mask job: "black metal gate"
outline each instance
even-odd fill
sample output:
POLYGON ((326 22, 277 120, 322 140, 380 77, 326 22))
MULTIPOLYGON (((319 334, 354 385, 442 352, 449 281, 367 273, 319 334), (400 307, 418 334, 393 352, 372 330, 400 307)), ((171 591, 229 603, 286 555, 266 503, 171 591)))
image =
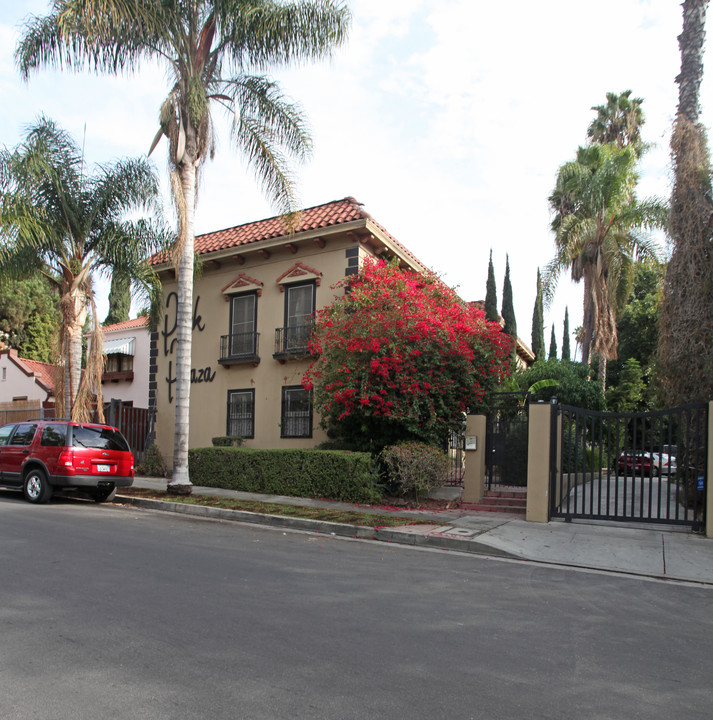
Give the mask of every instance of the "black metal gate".
POLYGON ((698 531, 704 523, 708 446, 708 403, 696 403, 668 410, 626 414, 598 412, 566 406, 554 406, 552 415, 551 516, 569 519, 584 518, 604 520, 688 525, 698 531))
POLYGON ((463 487, 465 475, 465 434, 464 430, 451 430, 449 433, 448 452, 449 462, 449 476, 447 485, 463 487))
POLYGON ((528 414, 529 392, 505 392, 490 394, 487 399, 488 410, 486 438, 486 470, 488 491, 495 486, 501 485, 527 487, 528 424, 528 414))

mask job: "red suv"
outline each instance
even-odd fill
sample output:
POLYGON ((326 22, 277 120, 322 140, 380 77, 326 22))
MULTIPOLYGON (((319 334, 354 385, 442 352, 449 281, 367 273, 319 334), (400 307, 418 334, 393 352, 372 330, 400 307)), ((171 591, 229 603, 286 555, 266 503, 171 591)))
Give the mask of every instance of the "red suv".
POLYGON ((22 488, 26 499, 33 503, 48 502, 55 488, 84 490, 97 502, 104 502, 113 496, 115 488, 133 485, 134 459, 126 440, 117 428, 99 424, 86 424, 61 420, 32 420, 0 426, 0 485, 13 488, 22 488))

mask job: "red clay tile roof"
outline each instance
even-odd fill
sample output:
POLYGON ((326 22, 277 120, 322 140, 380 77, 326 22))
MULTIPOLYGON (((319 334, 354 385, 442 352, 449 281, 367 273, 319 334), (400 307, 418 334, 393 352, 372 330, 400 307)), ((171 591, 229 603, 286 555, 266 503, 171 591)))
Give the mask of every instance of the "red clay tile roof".
POLYGON ((35 376, 48 388, 54 392, 55 381, 54 378, 55 370, 55 366, 51 364, 28 359, 22 359, 18 358, 22 363, 26 365, 35 376))
POLYGON ((118 331, 148 326, 149 319, 148 316, 142 316, 135 319, 104 326, 102 328, 104 332, 109 332, 118 331))
MULTIPOLYGON (((261 241, 287 236, 289 232, 282 215, 196 236, 195 241, 195 252, 199 255, 246 245, 261 241)), ((363 209, 363 204, 352 197, 347 197, 340 200, 301 210, 297 226, 294 230, 295 234, 326 228, 360 220, 369 220, 385 234, 390 240, 415 261, 421 264, 415 257, 363 209)), ((168 262, 168 253, 159 253, 152 258, 152 265, 168 262)))
POLYGON ((55 383, 54 377, 55 373, 55 366, 52 364, 28 359, 20 358, 14 348, 6 350, 9 359, 15 363, 26 375, 35 377, 40 385, 48 392, 54 393, 55 383))

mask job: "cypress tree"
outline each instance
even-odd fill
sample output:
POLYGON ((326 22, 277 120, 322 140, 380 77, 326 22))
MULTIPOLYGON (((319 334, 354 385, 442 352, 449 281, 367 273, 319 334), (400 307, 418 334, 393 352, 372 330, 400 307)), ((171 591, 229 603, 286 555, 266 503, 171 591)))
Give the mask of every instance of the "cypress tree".
POLYGON ((513 296, 510 278, 509 263, 509 259, 506 255, 506 269, 503 290, 502 316, 504 321, 504 332, 512 336, 515 340, 512 352, 514 357, 516 352, 517 332, 516 320, 513 303, 513 296))
POLYGON ((103 325, 110 325, 129 320, 131 301, 131 283, 129 275, 117 267, 114 267, 109 297, 109 310, 103 325))
POLYGON ((566 307, 565 311, 564 324, 563 336, 562 349, 562 355, 561 359, 569 361, 571 359, 570 338, 568 308, 566 307))
POLYGON ((548 360, 557 359, 557 345, 556 341, 554 323, 552 326, 550 343, 548 356, 548 360))
POLYGON ((543 305, 543 300, 541 276, 539 268, 537 269, 537 285, 536 298, 533 312, 532 329, 532 349, 536 360, 545 360, 543 305))
POLYGON ((485 306, 486 319, 495 322, 499 322, 499 316, 497 308, 497 296, 495 279, 492 258, 492 250, 491 248, 489 263, 486 289, 485 306))

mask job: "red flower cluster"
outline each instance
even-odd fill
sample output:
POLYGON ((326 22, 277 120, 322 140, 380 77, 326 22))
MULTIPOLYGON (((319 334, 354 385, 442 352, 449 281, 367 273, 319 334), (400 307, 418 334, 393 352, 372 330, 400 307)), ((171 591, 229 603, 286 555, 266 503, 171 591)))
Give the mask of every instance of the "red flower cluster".
POLYGON ((359 275, 344 281, 349 291, 318 314, 312 349, 319 357, 305 375, 304 386, 315 391, 315 405, 322 417, 323 425, 341 437, 358 442, 367 438, 370 446, 380 447, 404 439, 419 439, 431 444, 442 444, 449 429, 457 427, 465 410, 474 408, 486 392, 508 372, 512 338, 502 332, 499 324, 486 321, 483 312, 465 303, 435 276, 424 276, 399 268, 395 263, 366 262, 359 275))

